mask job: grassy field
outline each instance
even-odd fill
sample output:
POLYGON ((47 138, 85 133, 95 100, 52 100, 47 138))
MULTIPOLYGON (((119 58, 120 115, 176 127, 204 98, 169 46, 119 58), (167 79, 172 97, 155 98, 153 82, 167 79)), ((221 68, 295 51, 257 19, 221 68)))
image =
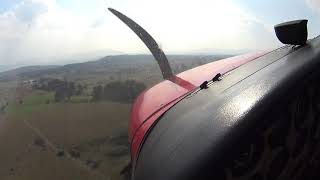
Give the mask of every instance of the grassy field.
POLYGON ((32 113, 43 106, 46 105, 47 102, 53 102, 53 98, 54 94, 53 93, 43 92, 34 92, 34 93, 21 99, 21 102, 11 102, 5 110, 7 113, 12 114, 18 114, 22 113, 24 115, 23 113, 28 113, 28 112, 32 113))
MULTIPOLYGON (((163 80, 160 70, 152 55, 123 55, 119 56, 108 56, 98 60, 84 63, 71 64, 49 69, 45 67, 26 67, 6 72, 0 74, 0 161, 0 180, 88 180, 121 180, 120 172, 127 164, 129 160, 129 147, 127 133, 130 109, 131 104, 108 102, 106 98, 98 100, 105 101, 97 103, 92 102, 93 88, 99 85, 104 86, 113 82, 124 82, 128 80, 139 82, 149 87, 163 80), (58 103, 54 102, 54 92, 60 92, 62 87, 66 93, 70 82, 83 86, 81 93, 73 93, 80 96, 73 96, 65 102, 58 103), (48 80, 53 78, 67 83, 59 86, 60 90, 51 84, 50 89, 48 80), (42 82, 41 86, 33 86, 40 82, 42 82), (30 83, 36 80, 36 84, 30 83), (40 91, 40 89, 52 92, 40 91)), ((190 68, 226 57, 220 55, 200 56, 173 55, 168 57, 174 73, 178 73, 190 68)), ((114 89, 114 96, 119 96, 120 91, 114 89)))
POLYGON ((88 103, 89 97, 73 97, 69 103, 53 103, 53 93, 35 92, 23 98, 23 102, 10 103, 8 107, 5 109, 5 113, 0 115, 0 144, 2 144, 2 148, 0 148, 0 158, 2 162, 0 166, 0 179, 46 179, 50 180, 63 179, 121 179, 120 172, 125 165, 129 162, 129 150, 127 138, 127 133, 130 105, 110 102, 88 103))

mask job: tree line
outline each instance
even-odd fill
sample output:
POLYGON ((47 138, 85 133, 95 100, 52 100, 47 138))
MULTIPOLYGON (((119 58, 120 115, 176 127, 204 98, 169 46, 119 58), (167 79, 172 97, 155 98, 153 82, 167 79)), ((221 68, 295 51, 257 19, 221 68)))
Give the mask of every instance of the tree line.
MULTIPOLYGON (((107 100, 108 101, 118 102, 129 103, 133 102, 136 97, 146 88, 145 84, 138 82, 134 80, 127 80, 125 81, 115 81, 105 84, 101 84, 97 85, 92 88, 92 98, 91 100, 95 102, 107 100)), ((75 84, 74 82, 65 80, 55 79, 40 79, 33 87, 33 88, 47 91, 54 92, 54 102, 61 102, 70 101, 71 96, 77 96, 82 95, 86 87, 80 84, 75 84)))
POLYGON ((103 85, 98 85, 94 87, 93 86, 92 95, 92 100, 95 101, 110 100, 108 101, 119 102, 130 103, 134 101, 134 99, 147 87, 143 83, 132 80, 128 80, 124 81, 119 81, 111 82, 107 84, 103 85))
POLYGON ((54 101, 56 102, 60 102, 69 101, 72 95, 81 95, 83 92, 84 88, 81 84, 77 84, 77 85, 73 82, 65 80, 55 79, 40 79, 38 83, 34 85, 34 88, 47 91, 54 92, 54 101))

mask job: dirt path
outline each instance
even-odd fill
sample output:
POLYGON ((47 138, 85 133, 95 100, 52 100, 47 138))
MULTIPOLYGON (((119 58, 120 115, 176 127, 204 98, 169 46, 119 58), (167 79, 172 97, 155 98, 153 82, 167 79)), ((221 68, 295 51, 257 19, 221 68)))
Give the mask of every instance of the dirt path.
POLYGON ((87 164, 86 166, 86 162, 81 161, 80 159, 76 159, 68 152, 62 148, 59 148, 50 141, 40 130, 33 126, 32 125, 31 123, 26 120, 23 120, 23 122, 28 128, 32 130, 33 134, 34 133, 43 140, 48 147, 56 154, 57 158, 62 157, 62 156, 73 162, 77 168, 78 167, 84 169, 94 176, 96 180, 109 180, 110 178, 111 177, 107 177, 103 174, 98 171, 93 171, 87 164))

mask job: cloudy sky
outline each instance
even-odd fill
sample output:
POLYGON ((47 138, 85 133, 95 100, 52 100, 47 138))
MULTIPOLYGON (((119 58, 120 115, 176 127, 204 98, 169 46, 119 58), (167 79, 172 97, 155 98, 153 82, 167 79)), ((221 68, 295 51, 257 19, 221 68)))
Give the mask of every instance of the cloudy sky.
POLYGON ((280 45, 273 32, 273 25, 284 21, 304 18, 309 19, 309 38, 318 35, 320 30, 320 0, 267 0, 261 1, 241 0, 109 0, 0 0, 0 65, 16 64, 64 62, 69 57, 97 52, 112 52, 112 50, 128 53, 148 53, 147 49, 137 37, 120 21, 106 9, 112 7, 129 16, 146 29, 158 42, 165 51, 169 53, 194 52, 203 50, 232 51, 266 49, 274 48, 280 45))

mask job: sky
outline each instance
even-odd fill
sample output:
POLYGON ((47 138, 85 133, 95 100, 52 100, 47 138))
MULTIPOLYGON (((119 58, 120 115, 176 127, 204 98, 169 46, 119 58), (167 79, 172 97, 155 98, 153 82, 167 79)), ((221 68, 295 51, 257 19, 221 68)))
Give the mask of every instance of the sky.
POLYGON ((62 63, 73 57, 79 57, 98 52, 108 54, 116 54, 120 52, 132 54, 149 53, 147 49, 134 33, 112 14, 107 11, 108 6, 114 8, 127 15, 147 30, 157 41, 166 53, 188 53, 205 51, 213 52, 235 52, 253 50, 270 49, 281 46, 276 37, 273 29, 273 25, 286 21, 298 19, 308 19, 309 38, 315 37, 320 32, 320 0, 268 0, 262 1, 240 0, 107 0, 0 0, 0 65, 21 64, 43 64, 62 63))

